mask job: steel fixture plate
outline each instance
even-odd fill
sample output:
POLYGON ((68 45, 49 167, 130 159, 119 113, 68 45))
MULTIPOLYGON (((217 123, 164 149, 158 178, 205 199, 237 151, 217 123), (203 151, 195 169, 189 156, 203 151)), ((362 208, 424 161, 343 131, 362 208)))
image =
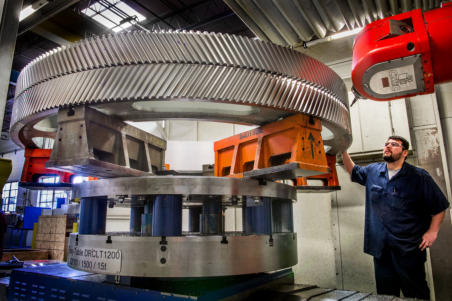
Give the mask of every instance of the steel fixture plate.
POLYGON ((240 196, 267 197, 273 198, 290 199, 296 201, 296 188, 288 185, 274 182, 269 182, 263 183, 253 179, 245 179, 221 177, 201 176, 146 176, 142 177, 124 177, 85 182, 75 186, 75 196, 82 198, 106 196, 108 197, 125 196, 156 195, 170 195, 174 194, 187 195, 207 195, 240 196))
POLYGON ((297 264, 297 237, 295 233, 280 233, 272 235, 272 243, 269 235, 192 236, 167 237, 162 242, 162 237, 148 237, 93 235, 79 235, 75 233, 70 235, 68 259, 68 266, 80 270, 98 273, 140 277, 202 277, 236 275, 273 271, 290 267, 297 264))
POLYGON ((52 118, 60 107, 89 105, 104 113, 116 116, 123 120, 139 121, 178 118, 199 119, 261 125, 295 113, 302 113, 317 116, 336 138, 329 141, 329 153, 334 154, 347 148, 351 142, 351 131, 346 88, 339 76, 322 63, 299 52, 267 42, 232 35, 194 32, 133 32, 86 39, 68 47, 62 47, 51 51, 34 60, 24 68, 18 79, 12 118, 11 137, 19 145, 32 143, 31 137, 47 137, 53 133, 41 131, 33 125, 46 118, 52 118))
POLYGON ((145 131, 139 129, 114 118, 84 106, 69 109, 60 109, 58 115, 58 127, 56 139, 50 158, 45 167, 83 175, 101 177, 140 176, 150 175, 163 169, 166 146, 166 141, 145 131))
POLYGON ((271 167, 258 169, 249 171, 243 173, 244 178, 250 178, 272 180, 291 179, 295 179, 298 177, 304 176, 304 177, 322 174, 321 172, 310 170, 303 169, 299 163, 294 162, 285 164, 271 167))

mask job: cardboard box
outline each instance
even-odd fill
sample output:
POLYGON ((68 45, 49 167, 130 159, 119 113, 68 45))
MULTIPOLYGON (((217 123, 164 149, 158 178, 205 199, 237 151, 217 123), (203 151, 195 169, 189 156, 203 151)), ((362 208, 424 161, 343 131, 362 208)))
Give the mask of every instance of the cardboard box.
POLYGON ((40 216, 39 218, 36 237, 36 248, 42 250, 49 250, 49 259, 64 261, 67 257, 68 240, 67 233, 72 231, 72 226, 73 222, 77 222, 75 217, 69 217, 65 215, 59 216, 40 216))

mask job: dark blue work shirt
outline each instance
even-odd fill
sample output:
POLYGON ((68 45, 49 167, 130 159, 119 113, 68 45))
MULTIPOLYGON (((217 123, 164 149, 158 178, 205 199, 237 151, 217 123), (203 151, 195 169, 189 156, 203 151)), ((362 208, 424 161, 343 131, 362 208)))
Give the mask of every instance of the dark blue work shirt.
POLYGON ((362 167, 355 164, 351 177, 352 181, 366 186, 365 226, 364 233, 364 252, 377 257, 381 256, 382 249, 386 246, 398 249, 403 253, 417 249, 421 242, 423 234, 429 229, 432 216, 441 212, 449 207, 449 203, 444 195, 432 178, 425 170, 411 165, 405 162, 400 171, 389 180, 386 163, 376 163, 362 167))

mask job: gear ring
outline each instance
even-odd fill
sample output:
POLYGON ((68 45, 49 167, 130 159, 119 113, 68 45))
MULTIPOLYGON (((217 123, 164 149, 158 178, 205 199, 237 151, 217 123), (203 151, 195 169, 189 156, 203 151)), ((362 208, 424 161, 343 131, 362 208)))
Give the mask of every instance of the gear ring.
POLYGON ((345 86, 339 76, 321 63, 296 51, 266 42, 224 34, 184 32, 163 32, 157 33, 131 32, 88 39, 71 46, 56 49, 38 58, 25 67, 19 76, 12 119, 11 136, 17 144, 32 145, 31 137, 38 135, 52 135, 40 132, 33 126, 39 121, 55 114, 57 108, 81 105, 87 105, 125 120, 143 120, 173 118, 188 118, 254 124, 263 124, 294 113, 303 113, 319 117, 334 135, 346 138, 329 140, 330 152, 334 154, 347 148, 351 141, 350 121, 345 86))

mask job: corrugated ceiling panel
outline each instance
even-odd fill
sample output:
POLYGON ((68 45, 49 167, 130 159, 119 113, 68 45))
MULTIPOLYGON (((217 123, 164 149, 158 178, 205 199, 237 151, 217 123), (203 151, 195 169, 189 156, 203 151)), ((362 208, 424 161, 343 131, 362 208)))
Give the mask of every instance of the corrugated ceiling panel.
POLYGON ((426 11, 440 6, 440 0, 313 0, 223 0, 247 25, 260 39, 270 41, 280 45, 289 46, 297 46, 309 41, 325 37, 338 32, 345 31, 361 27, 376 20, 411 10, 420 8, 426 11))

